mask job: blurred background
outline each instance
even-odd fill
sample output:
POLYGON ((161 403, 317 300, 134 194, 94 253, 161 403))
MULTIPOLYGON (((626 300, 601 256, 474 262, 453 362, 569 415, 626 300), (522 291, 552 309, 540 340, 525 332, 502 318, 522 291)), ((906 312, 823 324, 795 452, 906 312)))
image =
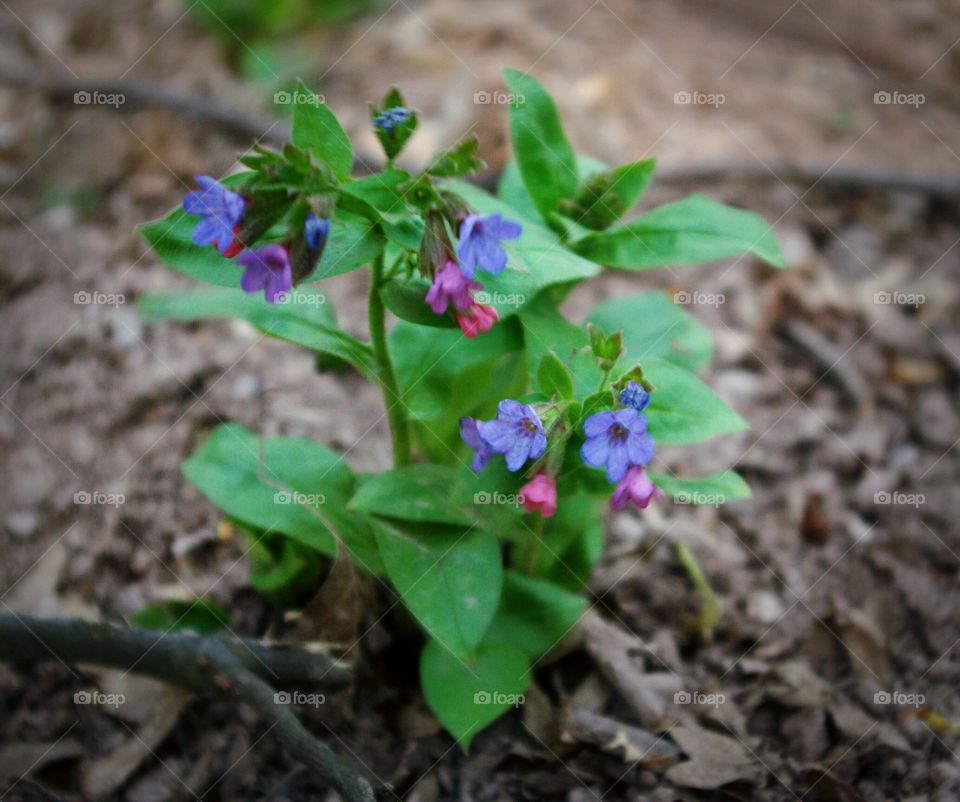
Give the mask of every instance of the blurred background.
MULTIPOLYGON (((659 165, 644 208, 697 192, 764 214, 780 239, 791 269, 777 274, 747 259, 701 267, 608 276, 571 296, 566 311, 577 320, 598 300, 657 286, 680 298, 716 335, 716 357, 705 378, 753 427, 695 452, 662 455, 673 467, 702 472, 733 462, 754 487, 755 499, 720 509, 658 508, 610 519, 608 548, 589 591, 690 688, 721 690, 728 700, 686 733, 682 747, 701 769, 668 778, 633 754, 563 728, 571 703, 603 716, 617 710, 612 692, 578 664, 537 674, 540 702, 498 723, 467 758, 450 750, 414 691, 415 667, 405 664, 388 632, 375 627, 364 646, 370 665, 396 665, 399 677, 322 714, 344 745, 411 799, 955 799, 960 797, 960 697, 958 437, 960 218, 960 5, 954 0, 860 3, 853 0, 637 0, 474 2, 463 0, 126 0, 0 0, 0 465, 0 609, 125 620, 150 602, 210 598, 230 611, 233 629, 257 636, 279 625, 276 614, 249 586, 243 544, 180 474, 178 465, 213 423, 234 419, 261 431, 309 436, 338 449, 357 470, 383 469, 390 454, 378 393, 353 374, 315 374, 311 357, 236 323, 145 326, 134 305, 142 290, 187 284, 154 258, 135 228, 179 203, 197 174, 224 175, 255 138, 278 143, 288 131, 288 92, 298 75, 326 99, 356 143, 364 167, 380 163, 367 106, 397 84, 421 118, 405 157, 411 167, 472 131, 493 173, 510 157, 503 67, 532 72, 554 94, 574 149, 615 164, 656 155, 659 165), (698 601, 670 544, 678 541, 695 552, 727 609, 712 643, 703 642, 692 623, 698 601), (723 790, 711 790, 718 766, 734 766, 723 790), (899 691, 923 703, 887 703, 899 691)), ((310 780, 229 706, 176 704, 156 690, 154 713, 123 721, 108 711, 77 711, 69 700, 84 682, 56 662, 25 673, 0 664, 0 783, 14 799, 194 799, 318 798, 310 780), (156 710, 176 710, 156 726, 156 710)), ((365 277, 359 271, 324 285, 347 331, 365 333, 365 277)), ((359 601, 352 625, 363 630, 359 601)))

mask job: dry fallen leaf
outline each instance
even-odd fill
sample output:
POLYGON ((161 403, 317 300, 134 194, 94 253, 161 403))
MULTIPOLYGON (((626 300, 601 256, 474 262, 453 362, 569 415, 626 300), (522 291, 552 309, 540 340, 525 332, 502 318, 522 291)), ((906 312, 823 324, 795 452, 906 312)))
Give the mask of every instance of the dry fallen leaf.
POLYGON ((765 771, 741 742, 728 736, 706 730, 691 721, 683 721, 668 732, 690 759, 669 769, 666 774, 667 779, 679 786, 709 790, 740 780, 758 783, 764 779, 765 771))

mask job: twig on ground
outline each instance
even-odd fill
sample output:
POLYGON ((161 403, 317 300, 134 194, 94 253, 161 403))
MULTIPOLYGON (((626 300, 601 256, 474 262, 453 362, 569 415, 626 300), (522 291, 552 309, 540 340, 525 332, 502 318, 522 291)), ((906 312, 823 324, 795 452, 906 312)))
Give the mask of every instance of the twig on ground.
POLYGON ((199 692, 225 693, 252 707, 266 721, 291 756, 303 762, 347 802, 372 802, 376 798, 371 784, 305 728, 287 704, 277 704, 271 682, 281 686, 297 684, 330 688, 344 685, 346 672, 327 656, 284 645, 275 646, 256 641, 122 628, 117 626, 74 619, 45 619, 5 612, 0 615, 0 660, 27 661, 58 659, 65 663, 86 663, 122 669, 180 685, 199 692))

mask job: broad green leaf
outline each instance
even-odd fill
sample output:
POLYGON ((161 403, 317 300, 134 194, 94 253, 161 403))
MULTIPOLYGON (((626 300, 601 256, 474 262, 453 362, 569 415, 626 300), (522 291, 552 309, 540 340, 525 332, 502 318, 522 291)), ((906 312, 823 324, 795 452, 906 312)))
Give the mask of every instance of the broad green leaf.
MULTIPOLYGON (((354 476, 340 455, 309 440, 287 437, 261 438, 238 424, 223 424, 214 429, 198 450, 181 465, 184 476, 228 516, 264 532, 285 534, 322 553, 332 556, 337 552, 334 530, 354 555, 370 553, 362 544, 367 535, 363 518, 344 514, 346 503, 353 491, 354 476)), ((358 559, 366 569, 375 572, 377 567, 358 559)))
MULTIPOLYGON (((544 288, 552 285, 578 281, 599 274, 599 266, 578 256, 567 249, 552 231, 535 222, 522 220, 523 231, 519 239, 503 243, 509 257, 506 269, 496 276, 481 271, 477 278, 484 284, 485 302, 496 307, 501 318, 514 314, 533 299, 544 288)), ((465 198, 472 207, 482 214, 499 213, 508 218, 517 217, 511 207, 479 188, 460 181, 450 181, 443 185, 465 198)))
MULTIPOLYGON (((226 287, 238 287, 244 269, 232 260, 225 258, 212 246, 197 246, 192 241, 192 232, 200 217, 186 214, 181 207, 163 217, 142 226, 142 233, 161 259, 175 270, 203 282, 226 287)), ((332 220, 330 236, 319 265, 305 281, 314 281, 349 272, 369 263, 382 247, 382 238, 373 224, 360 215, 337 209, 332 220)))
POLYGON ((462 505, 452 499, 450 493, 456 479, 456 471, 446 466, 427 464, 419 464, 391 470, 374 476, 366 480, 349 503, 350 509, 362 511, 372 515, 416 523, 429 523, 459 526, 472 526, 475 521, 462 505))
POLYGON ((171 600, 144 607, 131 616, 131 622, 138 627, 169 632, 190 631, 205 635, 213 634, 229 626, 229 613, 223 608, 215 603, 202 599, 197 599, 193 601, 171 600))
POLYGON ((309 90, 303 82, 299 81, 294 96, 292 138, 293 144, 309 152, 330 166, 333 172, 338 178, 345 179, 349 177, 353 161, 352 147, 349 138, 333 113, 320 97, 309 90))
POLYGON ((420 676, 426 701, 443 726, 455 739, 464 751, 468 751, 475 735, 504 713, 520 705, 531 678, 527 657, 516 647, 501 643, 484 643, 471 660, 465 663, 435 641, 429 640, 421 653, 420 676))
POLYGON ((649 423, 649 433, 657 444, 686 444, 699 442, 717 435, 740 431, 749 427, 746 422, 693 373, 662 359, 648 359, 643 362, 644 375, 651 381, 655 388, 646 412, 649 423))
POLYGON ((626 362, 641 362, 650 357, 660 357, 692 371, 699 371, 708 363, 712 355, 712 336, 708 328, 674 302, 664 292, 656 291, 612 298, 600 304, 591 311, 587 319, 608 334, 623 330, 623 342, 627 352, 626 362))
MULTIPOLYGON (((512 159, 503 167, 497 189, 497 197, 509 206, 522 217, 542 224, 544 220, 528 194, 516 160, 512 159)), ((601 172, 607 169, 607 165, 603 162, 592 157, 581 154, 575 154, 578 175, 583 178, 593 173, 601 172)))
POLYGON ((173 320, 184 322, 220 318, 237 318, 245 320, 266 334, 320 352, 331 354, 350 363, 366 376, 373 377, 377 370, 376 360, 370 347, 342 331, 337 324, 332 306, 316 288, 294 289, 283 302, 271 305, 260 294, 250 295, 238 289, 214 288, 203 288, 184 292, 147 294, 139 301, 139 310, 150 320, 173 320))
POLYGON ((555 103, 544 87, 534 77, 508 68, 504 73, 506 82, 513 96, 509 112, 511 136, 515 155, 527 192, 544 218, 557 208, 560 201, 573 195, 579 183, 575 155, 564 133, 555 103))
POLYGON ((668 497, 672 498, 675 503, 717 505, 751 497, 750 487, 740 475, 731 469, 719 472, 697 477, 682 478, 664 474, 650 473, 650 478, 668 497))
POLYGON ((429 527, 421 525, 399 524, 379 519, 374 525, 378 543, 387 573, 403 602, 431 637, 461 659, 470 658, 494 617, 500 597, 503 574, 502 559, 498 542, 494 536, 476 528, 429 527))
POLYGON ((405 203, 402 190, 403 184, 410 179, 410 174, 403 170, 392 168, 344 182, 340 187, 341 191, 361 200, 380 212, 395 213, 404 211, 405 203))
POLYGON ((250 584, 259 592, 280 606, 287 606, 306 582, 315 586, 320 574, 321 564, 317 553, 291 538, 284 536, 262 536, 262 533, 250 533, 248 549, 250 572, 250 584))
POLYGON ((559 559, 541 574, 542 578, 574 592, 581 592, 589 579, 592 570, 602 555, 604 544, 604 531, 601 522, 597 522, 579 532, 561 555, 559 559))
POLYGON ((555 395, 560 399, 572 399, 574 395, 573 379, 569 371, 555 354, 547 351, 540 361, 537 373, 537 386, 541 393, 549 398, 555 395))
POLYGON ((652 158, 623 165, 588 176, 573 201, 561 205, 561 211, 586 229, 603 229, 616 222, 623 222, 623 218, 645 190, 653 175, 656 160, 652 158))
POLYGON ((704 196, 694 194, 683 200, 659 207, 636 218, 625 225, 591 234, 572 244, 573 250, 590 260, 614 267, 629 269, 644 269, 711 261, 748 253, 776 267, 785 267, 785 262, 773 232, 762 218, 754 213, 721 204, 704 196))
POLYGON ((423 327, 400 321, 388 336, 401 395, 401 400, 411 417, 418 420, 433 420, 442 416, 450 409, 468 409, 482 402, 487 392, 487 384, 472 382, 466 387, 459 385, 458 378, 474 370, 480 371, 480 376, 489 379, 494 366, 509 360, 523 349, 518 327, 509 320, 500 323, 474 340, 467 339, 459 329, 440 329, 423 327))
POLYGON ((487 641, 507 643, 523 651, 531 660, 535 660, 555 647, 572 629, 588 604, 584 598, 552 583, 511 570, 505 573, 500 605, 486 637, 487 641))

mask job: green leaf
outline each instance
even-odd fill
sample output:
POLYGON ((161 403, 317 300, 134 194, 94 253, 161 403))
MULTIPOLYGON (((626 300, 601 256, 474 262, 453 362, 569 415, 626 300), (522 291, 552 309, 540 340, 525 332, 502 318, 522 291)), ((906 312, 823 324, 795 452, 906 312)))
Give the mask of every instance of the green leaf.
MULTIPOLYGON (((599 266, 576 255, 566 248, 551 230, 533 221, 522 221, 523 231, 519 239, 503 243, 509 258, 506 269, 496 276, 481 272, 479 276, 484 285, 485 302, 496 307, 501 318, 515 314, 534 298, 543 289, 552 285, 578 281, 599 274, 599 266)), ((463 197, 475 209, 482 215, 499 213, 508 218, 517 216, 511 207, 479 188, 460 181, 449 181, 443 185, 463 197)))
POLYGON ((581 592, 589 580, 592 569, 602 555, 604 544, 604 532, 601 522, 594 522, 593 524, 578 532, 557 561, 553 563, 541 574, 542 578, 574 592, 581 592))
POLYGON ((378 211, 388 213, 399 213, 405 210, 405 202, 402 190, 404 183, 410 179, 410 174, 403 170, 391 168, 364 177, 352 179, 343 183, 340 188, 341 192, 346 193, 367 203, 378 211))
POLYGON ((428 282, 418 279, 412 279, 408 281, 389 281, 382 286, 379 292, 385 306, 400 319, 423 326, 438 328, 457 328, 457 323, 451 314, 436 314, 425 302, 425 297, 430 287, 428 282))
POLYGON ((785 262, 773 232, 762 218, 754 213, 724 205, 701 195, 691 195, 686 199, 659 207, 636 218, 625 225, 591 234, 572 244, 572 248, 587 259, 617 268, 639 269, 696 263, 726 258, 747 252, 776 267, 786 267, 785 262))
POLYGON ((474 517, 450 497, 450 491, 456 480, 456 472, 444 465, 420 464, 395 469, 373 476, 365 481, 350 502, 349 509, 358 510, 377 516, 417 523, 429 523, 459 526, 472 526, 475 522, 474 517))
POLYGON ((664 474, 650 473, 650 478, 665 494, 673 499, 675 503, 717 505, 751 497, 750 487, 737 472, 731 469, 697 477, 683 478, 664 474))
POLYGON ((215 429, 197 451, 181 465, 184 476, 228 516, 264 532, 286 534, 307 546, 330 556, 335 556, 337 540, 331 526, 365 569, 375 573, 378 567, 369 563, 369 549, 364 546, 366 521, 361 516, 346 516, 344 512, 347 500, 353 494, 354 478, 349 467, 338 454, 306 439, 286 437, 261 438, 238 424, 222 424, 215 429))
POLYGON ((643 362, 644 375, 651 381, 655 388, 646 412, 649 423, 649 432, 657 444, 687 444, 699 442, 721 434, 736 432, 748 428, 747 423, 694 374, 662 359, 648 359, 643 362))
POLYGON ((328 106, 316 95, 310 91, 302 81, 298 81, 296 93, 292 96, 295 101, 293 112, 292 141, 294 145, 312 153, 316 157, 329 165, 336 176, 342 180, 349 177, 353 161, 352 147, 349 138, 328 106))
POLYGON ((623 342, 627 352, 627 361, 643 361, 651 357, 659 357, 692 371, 699 371, 707 365, 712 355, 712 336, 709 329, 678 305, 666 293, 655 291, 612 298, 596 306, 589 314, 587 320, 595 324, 608 334, 619 330, 623 330, 623 342))
MULTIPOLYGON (((411 110, 411 116, 404 122, 397 125, 388 131, 374 125, 374 132, 381 144, 388 159, 392 161, 401 151, 418 126, 418 118, 415 111, 411 110)), ((393 108, 408 108, 399 90, 394 87, 389 90, 382 100, 379 106, 371 108, 371 121, 383 111, 393 108)))
POLYGON ((249 295, 238 289, 206 288, 187 292, 146 294, 139 302, 139 309, 149 321, 171 320, 189 322, 206 319, 237 318, 245 320, 266 334, 316 351, 333 355, 350 363, 366 376, 375 377, 377 369, 376 360, 370 347, 342 331, 337 324, 331 303, 327 305, 325 296, 315 291, 299 289, 292 291, 284 302, 270 305, 259 295, 249 295))
POLYGON ((505 713, 519 705, 530 681, 529 663, 523 652, 513 646, 499 643, 486 643, 480 647, 473 659, 465 664, 436 641, 430 640, 421 654, 420 677, 426 701, 443 726, 466 752, 477 733, 505 713))
MULTIPOLYGON (((161 259, 175 270, 203 282, 226 287, 238 288, 243 269, 233 261, 225 258, 212 246, 197 246, 192 241, 191 236, 199 217, 186 214, 182 208, 177 208, 164 217, 146 224, 142 228, 142 233, 161 259)), ((371 223, 361 215, 338 209, 332 221, 331 233, 322 257, 316 269, 306 280, 313 281, 349 272, 369 263, 382 247, 382 238, 371 223)), ((224 182, 234 187, 235 182, 224 182)))
POLYGON ((500 605, 486 637, 487 641, 508 643, 524 652, 531 660, 535 660, 555 647, 572 629, 588 604, 584 598, 552 583, 511 570, 505 573, 500 605))
POLYGON ((131 616, 131 621, 134 625, 149 629, 170 632, 190 631, 204 635, 209 635, 229 627, 229 613, 217 604, 203 599, 197 599, 193 601, 170 600, 142 608, 131 616))
POLYGON ((505 320, 474 340, 467 339, 459 329, 428 328, 400 321, 389 334, 389 342, 401 395, 401 400, 412 419, 431 420, 441 417, 448 410, 470 408, 482 402, 487 393, 494 366, 505 361, 509 362, 523 348, 518 326, 505 320), (459 384, 459 378, 474 370, 481 371, 477 375, 485 382, 473 381, 466 388, 459 384))
MULTIPOLYGON (((497 197, 508 205, 522 217, 542 224, 544 220, 528 194, 516 160, 511 158, 502 170, 497 190, 497 197)), ((597 172, 601 172, 607 169, 607 165, 603 162, 592 157, 581 154, 575 154, 578 176, 583 178, 597 172)))
POLYGON ((527 192, 544 219, 557 208, 560 201, 573 195, 579 183, 575 155, 564 133, 555 103, 544 87, 534 77, 508 68, 504 73, 507 85, 513 95, 509 112, 511 136, 515 155, 527 192))
POLYGON ((471 135, 458 143, 448 150, 437 155, 425 172, 436 177, 454 177, 470 175, 482 169, 486 166, 485 162, 475 155, 479 144, 476 135, 471 135))
POLYGON ((582 234, 588 234, 590 229, 604 229, 616 222, 623 222, 623 218, 644 191, 652 178, 655 160, 651 158, 623 165, 588 176, 574 198, 561 204, 560 211, 581 226, 582 234))
POLYGON ((561 399, 574 399, 574 393, 573 380, 569 371, 555 354, 548 352, 541 359, 537 372, 537 386, 540 391, 549 398, 555 395, 561 399))
POLYGON ((387 573, 403 602, 431 637, 461 659, 468 659, 482 639, 496 612, 503 578, 502 556, 495 536, 476 528, 461 529, 403 525, 379 519, 375 524, 376 535, 387 573))
POLYGON ((250 584, 259 592, 281 607, 292 604, 297 593, 308 583, 315 587, 320 575, 321 565, 317 552, 286 536, 262 536, 262 533, 250 533, 248 537, 248 550, 250 569, 250 584))

